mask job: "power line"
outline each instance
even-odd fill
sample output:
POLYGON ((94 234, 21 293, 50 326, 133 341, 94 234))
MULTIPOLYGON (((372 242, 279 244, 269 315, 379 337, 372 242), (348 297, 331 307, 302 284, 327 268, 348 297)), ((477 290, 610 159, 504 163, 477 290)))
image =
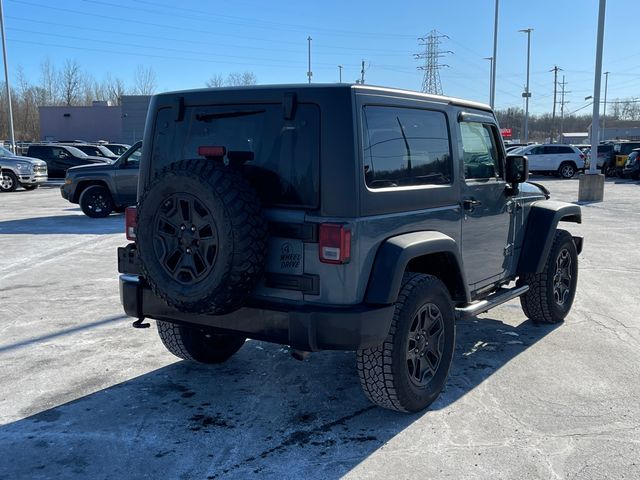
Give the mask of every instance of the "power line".
POLYGON ((426 47, 424 52, 414 55, 416 59, 425 59, 425 64, 416 68, 424 71, 422 86, 422 92, 439 95, 443 94, 439 71, 440 67, 448 67, 448 65, 438 63, 440 59, 452 51, 440 51, 439 47, 442 38, 450 38, 446 35, 440 34, 434 29, 429 33, 427 37, 419 37, 419 45, 426 47))

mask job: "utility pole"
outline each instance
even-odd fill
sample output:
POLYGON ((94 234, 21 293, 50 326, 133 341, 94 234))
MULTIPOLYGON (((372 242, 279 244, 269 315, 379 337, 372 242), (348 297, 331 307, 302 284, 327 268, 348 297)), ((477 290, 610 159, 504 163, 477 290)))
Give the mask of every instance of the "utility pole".
POLYGON ((529 139, 528 130, 529 102, 531 95, 529 88, 530 84, 530 49, 531 43, 530 39, 533 28, 524 29, 518 31, 527 34, 527 65, 526 82, 525 91, 522 95, 525 99, 525 107, 524 130, 524 143, 528 143, 528 137, 529 139))
POLYGON ((10 91, 8 68, 6 49, 5 33, 2 0, 0 0, 0 27, 2 38, 3 56, 5 76, 6 92, 7 96, 9 124, 9 130, 11 145, 11 149, 15 154, 15 140, 13 119, 11 98, 10 91))
POLYGON ((361 76, 360 83, 363 84, 365 83, 365 62, 366 61, 362 60, 361 67, 361 76))
POLYGON ((489 56, 491 57, 484 57, 483 59, 490 61, 490 105, 493 110, 494 104, 494 93, 495 93, 493 89, 493 57, 489 56))
POLYGON ((554 73, 554 91, 553 100, 552 119, 550 139, 550 143, 554 143, 555 121, 556 112, 557 96, 557 77, 558 71, 562 71, 562 69, 556 65, 549 71, 554 73))
POLYGON ((606 115, 607 103, 607 99, 608 79, 609 71, 605 72, 604 71, 605 79, 604 103, 604 107, 602 119, 602 128, 601 132, 602 132, 600 136, 601 140, 605 140, 605 123, 606 115))
POLYGON ((309 35, 307 39, 308 43, 308 70, 307 74, 308 78, 308 82, 310 85, 312 76, 313 75, 311 69, 311 43, 312 39, 309 35))
POLYGON ((561 140, 564 132, 564 110, 565 104, 570 103, 569 101, 565 101, 565 94, 570 93, 572 93, 570 91, 566 91, 564 87, 568 84, 565 80, 565 76, 563 74, 562 81, 560 84, 561 86, 561 113, 560 134, 560 138, 561 140))
POLYGON ((338 65, 339 73, 339 83, 342 83, 342 71, 343 67, 342 65, 338 65))
POLYGON ((496 74, 497 48, 498 26, 499 0, 495 0, 495 5, 494 31, 493 46, 493 52, 491 66, 491 71, 490 104, 491 108, 493 109, 495 105, 495 96, 496 74))
POLYGON ((434 29, 425 37, 419 37, 419 45, 426 47, 424 51, 414 55, 415 59, 425 59, 425 64, 416 68, 425 71, 422 84, 422 92, 439 95, 443 94, 439 71, 440 67, 448 67, 448 65, 438 63, 439 59, 445 55, 453 52, 440 50, 439 47, 442 38, 450 38, 447 36, 439 33, 434 29))

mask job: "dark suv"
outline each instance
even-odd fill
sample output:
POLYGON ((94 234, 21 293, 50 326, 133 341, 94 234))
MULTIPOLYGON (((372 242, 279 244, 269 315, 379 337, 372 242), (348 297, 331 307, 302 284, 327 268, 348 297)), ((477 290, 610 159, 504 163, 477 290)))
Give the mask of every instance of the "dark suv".
POLYGON ((169 350, 180 358, 213 364, 227 360, 250 338, 290 345, 297 355, 324 349, 357 350, 357 368, 364 393, 376 404, 399 411, 418 411, 432 403, 445 383, 455 347, 455 318, 474 316, 519 296, 526 316, 538 322, 560 323, 570 310, 575 294, 582 239, 557 228, 558 221, 581 222, 580 206, 549 200, 547 191, 527 182, 526 156, 506 157, 494 114, 487 105, 413 92, 355 85, 313 85, 200 90, 156 95, 150 103, 141 158, 137 208, 126 209, 127 237, 136 241, 118 250, 121 297, 126 314, 139 318, 133 325, 141 328, 145 317, 156 319, 159 336, 169 350))
POLYGON ((106 217, 114 211, 123 211, 126 206, 135 205, 136 199, 140 156, 142 151, 142 142, 138 142, 127 151, 113 163, 87 165, 70 168, 67 172, 64 184, 61 187, 61 196, 69 202, 79 204, 83 212, 88 216, 95 218, 106 217))
POLYGON ((82 165, 101 163, 111 163, 111 160, 103 157, 95 157, 86 155, 85 153, 72 146, 53 144, 34 144, 29 146, 26 156, 40 159, 45 161, 47 165, 48 173, 49 178, 64 178, 67 170, 72 167, 82 165))

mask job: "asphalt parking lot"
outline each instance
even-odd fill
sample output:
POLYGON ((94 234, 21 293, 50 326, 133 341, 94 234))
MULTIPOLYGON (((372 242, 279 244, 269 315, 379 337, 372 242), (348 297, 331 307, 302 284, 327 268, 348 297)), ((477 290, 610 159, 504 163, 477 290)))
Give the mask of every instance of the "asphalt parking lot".
MULTIPOLYGON (((118 295, 116 247, 125 244, 122 214, 99 220, 85 217, 76 206, 63 201, 56 186, 0 195, 0 479, 77 478, 245 478, 254 474, 267 478, 523 478, 640 479, 640 302, 637 295, 640 282, 640 182, 606 180, 605 202, 583 206, 583 225, 567 224, 569 230, 586 238, 580 261, 579 289, 572 312, 562 326, 537 326, 526 320, 516 300, 473 320, 458 322, 457 352, 445 391, 428 411, 412 416, 371 407, 359 389, 353 352, 319 352, 298 363, 282 346, 250 341, 225 365, 210 367, 182 362, 165 351, 154 329, 136 330, 122 312, 118 295)), ((578 181, 539 178, 558 200, 576 201, 578 181)))

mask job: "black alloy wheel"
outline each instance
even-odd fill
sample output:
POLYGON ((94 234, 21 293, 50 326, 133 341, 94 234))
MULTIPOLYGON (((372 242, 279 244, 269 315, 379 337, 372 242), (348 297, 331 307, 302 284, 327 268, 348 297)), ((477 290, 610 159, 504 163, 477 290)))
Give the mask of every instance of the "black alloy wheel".
POLYGON ((426 302, 416 313, 408 333, 407 348, 407 366, 409 377, 416 386, 423 387, 429 383, 436 373, 443 355, 444 341, 444 323, 442 314, 436 304, 426 302))
POLYGON ((114 207, 112 198, 107 188, 101 185, 92 185, 85 189, 80 196, 79 203, 83 213, 92 218, 101 218, 109 216, 112 212, 114 207))
POLYGON ((155 216, 154 225, 154 249, 164 271, 173 279, 183 285, 190 285, 197 282, 211 272, 216 262, 219 245, 218 230, 210 209, 196 197, 188 193, 181 192, 172 194, 163 201, 155 216))
POLYGON ((556 260, 556 266, 553 281, 553 287, 554 299, 558 305, 565 305, 571 292, 572 280, 572 263, 571 256, 567 248, 561 250, 556 260))

